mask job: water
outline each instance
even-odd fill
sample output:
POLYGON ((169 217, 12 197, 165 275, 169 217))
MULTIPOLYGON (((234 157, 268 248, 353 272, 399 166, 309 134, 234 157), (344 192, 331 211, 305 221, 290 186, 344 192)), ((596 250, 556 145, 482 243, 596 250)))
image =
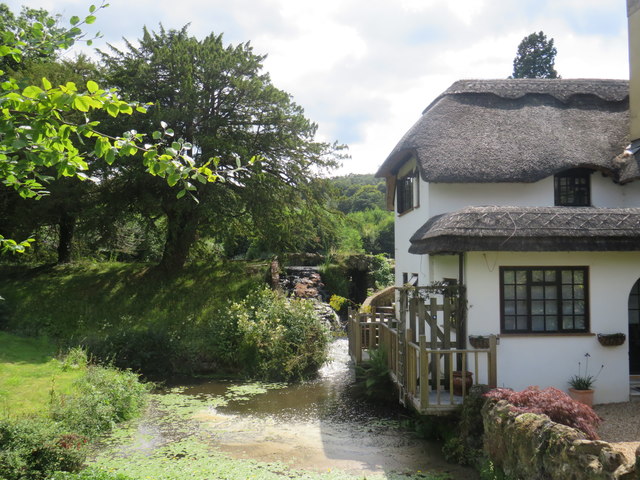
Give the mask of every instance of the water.
MULTIPOLYGON (((321 370, 316 380, 296 385, 218 382, 209 381, 183 386, 169 394, 155 395, 145 417, 136 424, 124 442, 118 435, 106 442, 97 458, 99 463, 108 460, 127 459, 130 465, 161 457, 168 458, 174 463, 186 459, 195 445, 207 447, 207 452, 200 451, 198 457, 222 454, 239 462, 277 463, 293 469, 314 472, 338 471, 361 478, 381 477, 388 478, 396 474, 422 476, 421 472, 446 473, 453 479, 478 478, 473 471, 444 462, 440 453, 440 445, 420 439, 401 427, 402 411, 390 412, 388 408, 376 408, 355 399, 350 393, 355 374, 349 365, 346 339, 338 339, 332 345, 330 360, 321 370)), ((287 475, 296 479, 299 473, 287 475)))

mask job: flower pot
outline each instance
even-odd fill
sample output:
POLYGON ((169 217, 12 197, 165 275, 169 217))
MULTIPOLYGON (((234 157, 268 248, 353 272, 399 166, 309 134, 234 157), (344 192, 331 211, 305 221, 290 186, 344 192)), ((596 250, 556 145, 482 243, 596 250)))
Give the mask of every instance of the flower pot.
POLYGON ((569 396, 573 399, 590 407, 594 406, 593 405, 593 399, 594 391, 593 389, 587 390, 578 390, 573 388, 569 388, 569 396))
POLYGON ((625 342, 626 336, 624 333, 616 333, 612 334, 598 334, 597 337, 601 345, 606 346, 617 346, 621 345, 625 342))
MULTIPOLYGON (((463 371, 452 371, 453 379, 453 391, 454 395, 461 396, 463 395, 463 371)), ((466 371, 464 380, 465 388, 465 393, 469 393, 469 391, 473 383, 472 372, 466 371)))
POLYGON ((489 337, 487 336, 470 335, 468 338, 469 338, 469 342, 471 346, 477 349, 485 349, 489 348, 489 337))

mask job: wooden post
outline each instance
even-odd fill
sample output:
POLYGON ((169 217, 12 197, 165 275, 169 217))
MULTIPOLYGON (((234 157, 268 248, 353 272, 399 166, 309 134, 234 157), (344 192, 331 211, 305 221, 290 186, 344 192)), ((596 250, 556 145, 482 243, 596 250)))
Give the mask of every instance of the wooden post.
POLYGON ((428 355, 426 351, 427 346, 426 337, 425 335, 420 335, 419 339, 419 343, 420 379, 420 406, 422 410, 427 407, 429 403, 428 367, 428 355))
POLYGON ((489 335, 489 368, 488 381, 489 387, 494 388, 497 386, 497 339, 496 335, 489 335))
POLYGON ((354 336, 355 358, 354 362, 357 366, 362 363, 362 327, 361 327, 359 314, 356 312, 354 316, 353 324, 354 328, 354 336))
POLYGON ((410 348, 409 344, 412 340, 413 336, 413 330, 409 327, 405 332, 406 335, 404 345, 405 352, 404 359, 405 357, 404 373, 405 383, 405 387, 409 387, 410 377, 410 368, 409 363, 411 363, 410 354, 410 348))

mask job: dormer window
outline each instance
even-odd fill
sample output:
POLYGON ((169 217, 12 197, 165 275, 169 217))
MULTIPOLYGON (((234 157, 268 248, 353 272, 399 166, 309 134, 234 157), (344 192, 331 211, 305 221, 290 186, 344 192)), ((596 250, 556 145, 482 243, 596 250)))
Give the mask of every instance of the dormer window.
POLYGON ((555 206, 591 206, 590 187, 590 177, 593 171, 588 169, 572 169, 558 174, 554 176, 555 188, 555 206))
POLYGON ((397 179, 397 212, 400 214, 407 212, 418 206, 418 191, 419 181, 417 173, 417 170, 412 170, 405 175, 397 179))

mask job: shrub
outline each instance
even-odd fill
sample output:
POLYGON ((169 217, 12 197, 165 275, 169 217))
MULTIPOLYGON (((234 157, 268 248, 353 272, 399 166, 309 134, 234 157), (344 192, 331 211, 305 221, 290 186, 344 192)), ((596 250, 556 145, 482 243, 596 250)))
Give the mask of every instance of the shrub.
POLYGON ((140 383, 137 375, 129 371, 120 371, 112 367, 89 366, 84 376, 76 382, 73 395, 52 394, 52 418, 62 424, 69 430, 90 437, 109 430, 117 423, 134 417, 142 408, 146 400, 146 394, 150 388, 149 384, 140 383))
POLYGON ((555 388, 551 387, 541 390, 535 386, 531 386, 520 392, 499 388, 487 393, 487 397, 506 401, 512 405, 512 410, 521 413, 530 413, 545 414, 553 421, 579 430, 586 434, 589 439, 595 440, 599 438, 597 434, 596 429, 601 422, 600 417, 589 407, 572 399, 565 393, 555 388))
POLYGON ((237 325, 239 343, 236 356, 236 361, 250 377, 273 380, 298 380, 316 373, 318 369, 325 361, 330 338, 328 328, 318 316, 311 301, 299 299, 290 300, 278 292, 266 288, 256 291, 242 301, 231 304, 227 314, 231 325, 237 325))
POLYGON ((0 477, 4 480, 38 480, 46 478, 53 472, 59 470, 76 471, 80 469, 86 457, 86 437, 74 434, 64 434, 59 426, 47 419, 39 418, 8 419, 0 419, 0 477))
POLYGON ((104 363, 110 363, 119 368, 128 369, 146 374, 156 374, 176 371, 175 361, 177 348, 177 343, 169 332, 161 326, 156 326, 137 330, 128 328, 108 334, 99 336, 95 335, 89 336, 83 343, 95 358, 104 363))
POLYGON ((482 455, 484 428, 481 411, 486 401, 485 394, 489 388, 484 385, 477 385, 472 387, 469 393, 465 398, 460 414, 459 420, 456 426, 453 430, 455 434, 449 434, 449 438, 447 438, 443 447, 443 454, 447 460, 458 463, 462 465, 479 465, 482 455))

